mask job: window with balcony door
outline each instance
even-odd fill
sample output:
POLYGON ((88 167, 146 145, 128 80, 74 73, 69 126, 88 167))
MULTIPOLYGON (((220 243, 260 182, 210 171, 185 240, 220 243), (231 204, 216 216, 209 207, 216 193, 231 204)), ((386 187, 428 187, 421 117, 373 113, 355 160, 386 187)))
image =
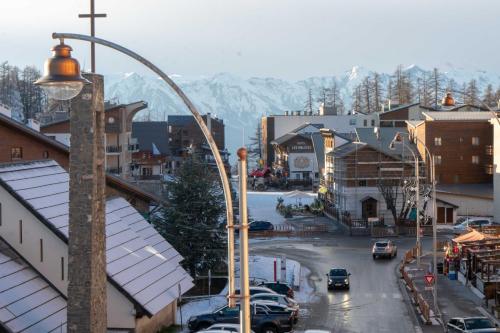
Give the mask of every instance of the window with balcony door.
POLYGON ((22 147, 12 147, 11 150, 11 159, 13 160, 22 159, 23 157, 23 151, 22 147))
POLYGON ((480 143, 479 137, 472 137, 472 145, 474 146, 478 146, 480 143))
POLYGON ((434 140, 434 145, 436 146, 440 146, 442 145, 442 141, 441 137, 435 137, 434 140))
POLYGON ((476 165, 479 164, 479 156, 475 155, 473 155, 472 158, 472 163, 476 165))
POLYGON ((442 159, 441 155, 435 155, 434 157, 435 165, 441 165, 442 163, 442 159))

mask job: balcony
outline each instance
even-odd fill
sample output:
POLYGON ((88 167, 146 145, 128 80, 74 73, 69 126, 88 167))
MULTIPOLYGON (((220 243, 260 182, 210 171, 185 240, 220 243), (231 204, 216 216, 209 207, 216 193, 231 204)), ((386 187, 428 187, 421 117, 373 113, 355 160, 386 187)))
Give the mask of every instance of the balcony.
POLYGON ((485 167, 485 173, 489 175, 493 175, 494 171, 494 166, 491 164, 486 164, 485 167))
POLYGON ((486 145, 485 148, 485 154, 489 156, 493 156, 493 146, 491 145, 486 145))
POLYGON ((109 154, 120 154, 122 151, 122 147, 119 145, 110 145, 106 146, 106 153, 109 154))
POLYGON ((117 175, 120 175, 122 172, 122 168, 120 167, 108 167, 110 168, 106 168, 106 172, 109 173, 117 175))

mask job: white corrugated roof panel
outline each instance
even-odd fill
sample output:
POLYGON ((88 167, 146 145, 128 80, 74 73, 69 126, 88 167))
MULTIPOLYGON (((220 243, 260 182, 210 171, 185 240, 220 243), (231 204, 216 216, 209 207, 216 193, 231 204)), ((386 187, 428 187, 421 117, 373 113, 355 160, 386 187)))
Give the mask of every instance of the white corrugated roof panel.
POLYGON ((66 301, 58 291, 54 289, 40 276, 31 268, 13 251, 7 245, 1 238, 0 240, 0 320, 4 326, 13 332, 50 332, 58 328, 58 332, 66 332, 66 301))
MULTIPOLYGON (((178 263, 183 259, 178 252, 123 198, 114 198, 106 201, 106 252, 107 270, 108 276, 120 285, 127 293, 153 315, 172 302, 172 297, 160 297, 165 291, 175 287, 177 293, 177 285, 181 285, 183 294, 193 286, 192 279, 178 263), (152 299, 158 299, 149 305, 152 299)), ((48 223, 60 230, 64 236, 68 237, 69 187, 69 176, 63 168, 53 161, 37 161, 5 165, 0 165, 0 179, 20 196, 35 210, 45 218, 44 223, 48 223)), ((5 271, 9 269, 9 264, 5 263, 5 271)), ((0 291, 2 286, 0 278, 0 291)))
POLYGON ((477 121, 482 120, 487 121, 493 118, 493 116, 490 112, 478 111, 438 111, 434 112, 423 112, 423 114, 427 120, 444 121, 477 121))

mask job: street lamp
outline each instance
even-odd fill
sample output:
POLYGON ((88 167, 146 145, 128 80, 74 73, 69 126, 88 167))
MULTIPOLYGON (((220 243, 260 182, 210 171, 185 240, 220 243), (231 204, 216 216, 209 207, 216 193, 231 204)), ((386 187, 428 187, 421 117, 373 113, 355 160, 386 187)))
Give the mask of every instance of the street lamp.
MULTIPOLYGON (((236 299, 235 293, 234 264, 234 229, 233 212, 231 192, 229 182, 220 153, 211 133, 197 109, 191 101, 174 81, 155 65, 143 57, 128 49, 112 42, 91 36, 67 33, 53 33, 51 38, 60 40, 69 39, 73 39, 85 41, 102 45, 111 48, 124 54, 138 61, 147 67, 159 76, 177 95, 181 99, 192 114, 205 137, 214 157, 222 184, 226 206, 226 215, 228 235, 227 243, 228 247, 228 300, 229 306, 234 307, 236 299)), ((64 80, 64 78, 77 78, 75 69, 78 68, 79 74, 79 66, 52 66, 47 64, 53 62, 49 60, 46 64, 45 69, 52 70, 57 73, 68 74, 61 76, 53 76, 52 80, 42 81, 38 83, 47 86, 54 84, 60 87, 64 86, 66 90, 70 90, 74 95, 80 84, 73 84, 76 80, 64 80), (61 82, 66 82, 66 85, 61 85, 61 82), (73 85, 73 89, 67 87, 73 85)), ((64 62, 58 57, 69 58, 69 52, 72 48, 66 49, 61 47, 61 51, 57 55, 54 47, 54 62, 64 62)), ((62 93, 63 97, 70 96, 70 92, 62 93)), ((46 75, 48 79, 52 76, 46 75)))
POLYGON ((90 84, 91 82, 81 76, 80 66, 77 60, 71 57, 72 48, 64 43, 62 39, 59 45, 54 46, 51 50, 53 52, 53 56, 46 60, 44 67, 45 75, 36 81, 35 84, 40 86, 47 94, 49 98, 57 100, 69 100, 77 96, 81 91, 85 83, 86 84, 90 84))
MULTIPOLYGON (((390 143, 389 147, 391 150, 395 150, 395 143, 397 142, 402 143, 404 148, 408 148, 412 154, 414 161, 415 174, 416 184, 415 186, 416 190, 415 206, 416 210, 416 235, 417 257, 417 265, 420 269, 421 248, 420 231, 420 217, 419 208, 420 198, 419 194, 420 190, 420 184, 419 161, 418 157, 415 153, 406 143, 405 145, 404 139, 398 133, 394 139, 390 143)), ((407 181, 405 179, 405 185, 407 185, 407 181)))

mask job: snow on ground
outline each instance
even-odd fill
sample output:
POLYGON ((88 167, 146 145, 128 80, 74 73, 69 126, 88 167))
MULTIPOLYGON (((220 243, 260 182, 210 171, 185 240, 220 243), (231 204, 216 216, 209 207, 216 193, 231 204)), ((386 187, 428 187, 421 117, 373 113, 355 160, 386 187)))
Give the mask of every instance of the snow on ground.
POLYGON ((176 318, 176 323, 181 324, 181 311, 182 313, 182 323, 185 328, 188 321, 191 316, 214 311, 221 307, 225 306, 227 303, 226 295, 216 295, 208 299, 208 298, 196 300, 193 300, 183 305, 177 309, 176 318))
POLYGON ((315 193, 306 192, 309 196, 309 198, 298 199, 288 198, 285 196, 287 192, 247 192, 247 201, 249 216, 254 220, 265 220, 275 224, 282 224, 285 222, 285 218, 277 212, 276 207, 278 197, 283 197, 285 205, 292 204, 298 204, 300 201, 303 205, 307 204, 311 204, 317 196, 315 193))

